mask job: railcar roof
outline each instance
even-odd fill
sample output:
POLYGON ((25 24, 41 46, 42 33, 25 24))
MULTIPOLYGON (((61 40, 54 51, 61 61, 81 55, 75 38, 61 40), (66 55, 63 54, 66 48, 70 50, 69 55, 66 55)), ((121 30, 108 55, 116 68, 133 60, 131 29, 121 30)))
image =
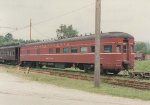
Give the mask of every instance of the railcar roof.
MULTIPOLYGON (((89 35, 91 36, 82 36, 70 38, 64 39, 59 40, 47 41, 40 42, 27 44, 23 45, 24 46, 34 45, 45 44, 55 43, 68 42, 73 41, 88 40, 94 40, 95 36, 93 35, 89 35)), ((102 33, 101 35, 101 39, 110 38, 126 38, 133 39, 135 38, 131 35, 127 33, 121 32, 109 32, 107 33, 102 33)))
POLYGON ((121 32, 109 32, 107 33, 103 33, 101 39, 106 38, 126 38, 133 39, 135 38, 131 35, 127 33, 121 32))
POLYGON ((0 49, 4 49, 11 48, 17 48, 21 46, 19 45, 15 46, 11 45, 9 46, 0 46, 0 49))

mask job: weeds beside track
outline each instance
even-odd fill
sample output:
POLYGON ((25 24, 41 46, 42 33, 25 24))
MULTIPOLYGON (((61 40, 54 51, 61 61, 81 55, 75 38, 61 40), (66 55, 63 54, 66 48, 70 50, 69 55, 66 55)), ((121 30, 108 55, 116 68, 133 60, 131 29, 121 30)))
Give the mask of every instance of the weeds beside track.
MULTIPOLYGON (((32 73, 39 73, 43 74, 56 76, 69 78, 74 79, 82 80, 93 81, 94 79, 95 78, 91 75, 87 75, 83 73, 80 74, 78 73, 67 72, 61 71, 48 70, 34 69, 30 70, 32 69, 22 68, 20 68, 19 72, 20 71, 21 71, 27 74, 31 72, 32 73)), ((113 78, 109 76, 110 77, 105 76, 101 76, 101 78, 100 78, 102 82, 111 84, 116 85, 127 87, 136 88, 136 89, 145 90, 150 90, 150 82, 142 81, 135 80, 131 80, 120 78, 113 78)), ((12 66, 5 66, 7 67, 11 67, 12 66)), ((16 68, 14 65, 13 67, 16 68)))

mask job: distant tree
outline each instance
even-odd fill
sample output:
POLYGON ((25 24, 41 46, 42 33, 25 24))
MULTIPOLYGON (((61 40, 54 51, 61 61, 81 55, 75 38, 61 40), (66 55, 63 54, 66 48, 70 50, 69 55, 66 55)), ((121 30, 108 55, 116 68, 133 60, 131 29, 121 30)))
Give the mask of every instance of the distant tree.
POLYGON ((145 43, 147 44, 147 54, 150 54, 150 43, 149 42, 145 43))
POLYGON ((147 54, 150 54, 150 49, 148 49, 147 52, 147 54))
POLYGON ((9 41, 13 41, 13 35, 10 33, 9 33, 5 35, 4 40, 4 41, 9 42, 9 41))
POLYGON ((145 42, 136 42, 135 47, 135 51, 138 52, 136 51, 143 53, 145 53, 146 54, 148 50, 147 46, 145 42))
POLYGON ((58 39, 62 39, 74 37, 78 36, 78 31, 72 28, 74 27, 72 25, 66 26, 67 25, 62 25, 59 27, 60 28, 56 30, 57 36, 58 39))
POLYGON ((30 40, 32 41, 28 40, 18 39, 14 39, 12 34, 10 33, 9 33, 4 36, 0 36, 0 46, 7 46, 12 45, 25 44, 29 43, 40 42, 40 40, 30 40))
POLYGON ((4 42, 4 37, 2 36, 0 36, 0 44, 1 46, 4 42))

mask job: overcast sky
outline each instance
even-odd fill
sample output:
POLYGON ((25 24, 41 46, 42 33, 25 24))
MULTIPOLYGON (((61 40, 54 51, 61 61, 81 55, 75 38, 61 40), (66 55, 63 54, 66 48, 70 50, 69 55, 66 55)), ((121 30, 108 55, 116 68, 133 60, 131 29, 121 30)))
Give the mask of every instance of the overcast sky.
MULTIPOLYGON (((13 28, 17 28, 19 30, 12 33, 15 38, 29 39, 29 27, 25 28, 23 28, 29 25, 30 18, 32 18, 33 27, 32 30, 32 38, 35 39, 49 39, 55 37, 56 37, 56 30, 60 25, 61 24, 66 24, 68 25, 73 24, 73 27, 78 30, 80 34, 89 33, 94 33, 95 27, 95 0, 0 0, 0 35, 4 35, 5 32, 10 32, 16 30, 13 28), (13 29, 3 28, 1 27, 9 27, 13 29)), ((103 32, 117 31, 126 32, 134 36, 137 42, 138 41, 143 41, 147 42, 150 41, 150 0, 102 0, 102 22, 101 26, 103 32)))

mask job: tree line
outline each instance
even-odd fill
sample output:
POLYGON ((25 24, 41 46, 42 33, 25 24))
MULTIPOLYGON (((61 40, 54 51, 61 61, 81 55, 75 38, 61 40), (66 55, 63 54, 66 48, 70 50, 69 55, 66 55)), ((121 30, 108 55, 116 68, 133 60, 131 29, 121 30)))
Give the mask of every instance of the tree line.
POLYGON ((0 36, 0 46, 4 46, 13 45, 25 44, 29 43, 38 42, 41 40, 30 40, 32 41, 28 40, 18 39, 13 38, 13 35, 10 33, 8 33, 4 36, 0 36))
MULTIPOLYGON (((38 42, 43 41, 41 40, 30 40, 16 39, 12 37, 14 36, 10 33, 9 33, 4 36, 0 36, 0 46, 15 45, 24 44, 38 42)), ((56 29, 56 32, 57 36, 56 40, 65 39, 66 38, 77 37, 78 35, 78 31, 74 29, 72 25, 66 26, 68 25, 60 25, 59 29, 56 29)))
MULTIPOLYGON (((68 38, 75 37, 77 37, 79 32, 75 29, 74 29, 72 25, 69 25, 69 26, 61 24, 59 28, 57 30, 56 28, 57 40, 68 38)), ((30 40, 32 41, 28 40, 18 39, 14 39, 12 34, 10 33, 9 33, 4 36, 0 36, 0 46, 10 45, 23 44, 31 43, 35 42, 39 42, 42 40, 30 40)), ((146 54, 150 54, 150 43, 146 42, 148 43, 139 41, 135 43, 135 49, 134 47, 135 52, 138 52, 146 54)))
POLYGON ((146 54, 150 54, 150 43, 148 42, 143 42, 139 41, 135 43, 135 52, 138 52, 146 54))

